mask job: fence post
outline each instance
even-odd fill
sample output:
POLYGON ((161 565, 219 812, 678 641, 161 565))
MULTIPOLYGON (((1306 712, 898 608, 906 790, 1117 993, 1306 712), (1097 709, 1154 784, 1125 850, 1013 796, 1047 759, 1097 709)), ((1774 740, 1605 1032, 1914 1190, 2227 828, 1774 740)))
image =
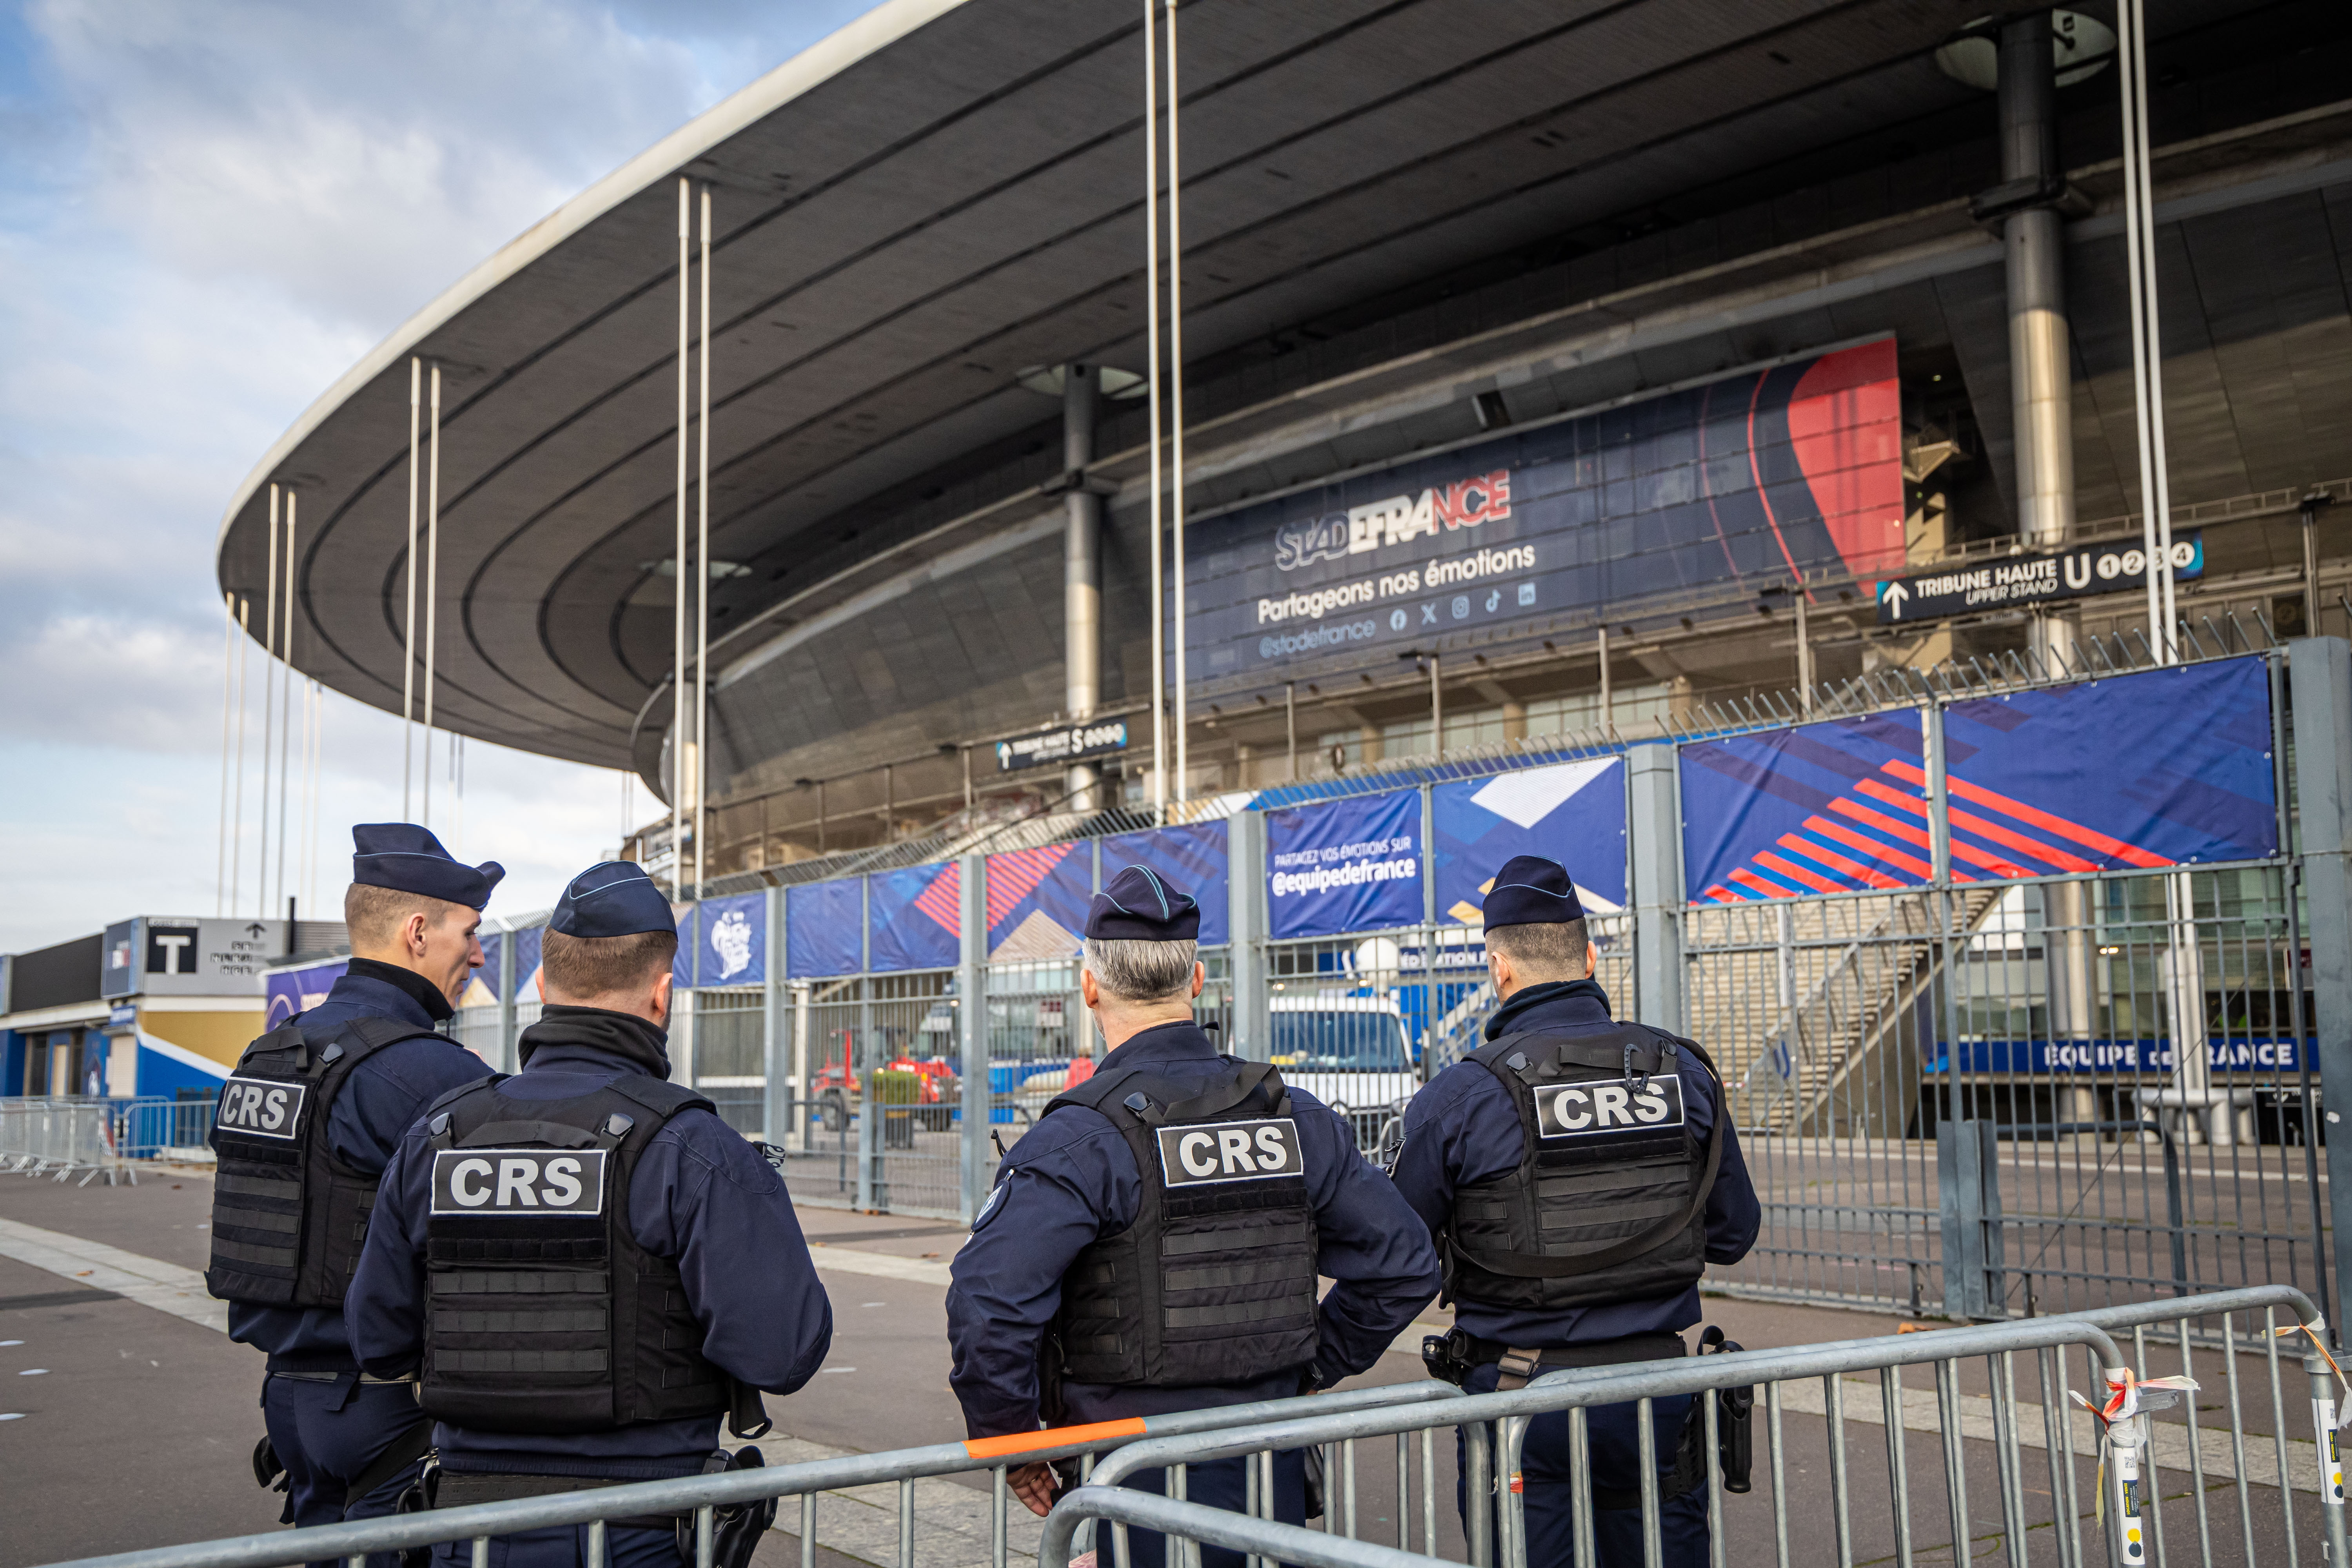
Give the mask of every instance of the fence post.
POLYGON ((2352 1135, 2343 1131, 2342 1112, 2352 1106, 2352 868, 2346 858, 2352 848, 2352 645, 2338 637, 2308 637, 2289 643, 2290 697, 2294 725, 2300 852, 2307 914, 2304 930, 2310 952, 2315 1041, 2325 1118, 2336 1279, 2340 1283, 2352 1262, 2352 1135))
POLYGON ((1974 1120, 1939 1120, 1936 1128, 1945 1314, 1955 1321, 1973 1321, 1987 1316, 1987 1284, 1985 1176, 1994 1151, 1986 1147, 1987 1124, 1974 1120))
POLYGON ((1686 1032, 1680 921, 1683 900, 1675 746, 1659 743, 1631 747, 1626 753, 1630 793, 1629 832, 1634 910, 1635 982, 1633 1016, 1654 1027, 1679 1035, 1686 1032))
POLYGON ((1224 1048, 1247 1060, 1265 1060, 1270 1056, 1270 1013, 1265 946, 1267 922, 1265 867, 1266 817, 1260 810, 1237 811, 1229 820, 1228 840, 1229 930, 1233 1038, 1224 1048))
POLYGON ((784 923, 786 918, 784 889, 772 885, 765 891, 767 946, 765 956, 762 1011, 763 1111, 762 1140, 778 1148, 785 1147, 798 1086, 792 1081, 789 1047, 790 1034, 785 1017, 786 990, 784 974, 786 948, 784 923))
POLYGON ((985 989, 986 903, 983 858, 976 854, 966 854, 959 863, 960 943, 956 988, 959 993, 961 1153, 961 1218, 971 1224, 990 1184, 988 1143, 992 1127, 992 1091, 985 989))
POLYGON ((858 879, 860 896, 860 971, 855 1041, 852 1048, 845 1051, 845 1088, 856 1087, 851 1098, 857 1122, 857 1171, 854 1203, 858 1211, 876 1212, 881 1184, 882 1142, 873 1079, 878 1063, 873 1047, 873 979, 870 963, 870 877, 858 879))
POLYGON ((523 978, 518 973, 515 951, 519 932, 509 922, 500 920, 498 929, 501 931, 499 966, 496 985, 498 1002, 498 1070, 509 1073, 517 1071, 519 1046, 516 1020, 516 993, 523 978))

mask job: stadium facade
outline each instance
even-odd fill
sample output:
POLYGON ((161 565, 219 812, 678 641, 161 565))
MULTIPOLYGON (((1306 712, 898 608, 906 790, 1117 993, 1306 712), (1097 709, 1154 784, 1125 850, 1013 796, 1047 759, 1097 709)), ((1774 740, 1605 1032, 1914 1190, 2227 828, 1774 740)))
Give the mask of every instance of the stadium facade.
MULTIPOLYGON (((2064 668, 2089 639, 2147 635, 2117 90, 2108 9, 1985 20, 1958 0, 1520 6, 1319 0, 1269 8, 1202 0, 1181 11, 1187 756, 1178 795, 1213 797, 1562 731, 1660 734, 1708 705, 1802 711, 1790 689, 2012 655, 2064 668)), ((1141 801, 1152 763, 1142 5, 1063 0, 893 0, 681 129, 490 258, 352 369, 257 466, 228 508, 217 550, 222 589, 262 605, 271 569, 270 488, 295 496, 292 663, 355 700, 401 710, 407 616, 412 361, 440 370, 436 723, 470 736, 637 773, 668 796, 678 461, 679 180, 711 195, 709 875, 729 877, 1051 806, 1141 801)), ((2148 43, 2165 422, 2182 619, 2246 641, 2347 628, 2352 450, 2352 106, 2342 83, 2352 15, 2325 4, 2158 0, 2148 43)), ((631 852, 669 858, 658 830, 631 852)))

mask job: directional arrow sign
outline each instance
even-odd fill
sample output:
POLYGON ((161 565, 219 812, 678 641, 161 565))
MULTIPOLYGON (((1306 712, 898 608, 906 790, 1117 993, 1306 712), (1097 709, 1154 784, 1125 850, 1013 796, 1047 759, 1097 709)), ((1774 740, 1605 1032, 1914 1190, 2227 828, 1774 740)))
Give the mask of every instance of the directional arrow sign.
MULTIPOLYGON (((2147 562, 2144 551, 2135 542, 2114 542, 2079 546, 2057 552, 2018 553, 1947 571, 1878 582, 1876 589, 1879 625, 1909 623, 2145 587, 2147 562)), ((2177 534, 2172 544, 2173 574, 2177 581, 2200 577, 2205 566, 2201 533, 2177 534)))

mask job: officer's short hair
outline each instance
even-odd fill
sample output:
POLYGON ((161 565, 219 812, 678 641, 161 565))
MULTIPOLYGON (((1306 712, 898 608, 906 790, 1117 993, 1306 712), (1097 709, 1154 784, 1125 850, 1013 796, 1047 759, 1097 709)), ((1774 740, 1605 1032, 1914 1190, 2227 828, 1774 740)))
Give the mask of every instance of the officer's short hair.
POLYGON ((1566 921, 1486 927, 1484 939, 1488 949, 1503 954, 1526 972, 1528 980, 1541 982, 1582 979, 1590 943, 1587 921, 1580 918, 1566 921))
POLYGON ((614 937, 582 938, 549 929, 543 932, 541 955, 546 985, 568 996, 584 998, 635 991, 672 968, 679 943, 675 931, 646 931, 614 937))
POLYGON ((437 926, 453 915, 461 915, 469 921, 479 912, 464 904, 369 884, 354 883, 348 888, 344 901, 344 921, 354 950, 380 949, 392 943, 410 914, 425 913, 429 926, 437 926))
POLYGON ((1085 942, 1085 968, 1095 973, 1098 986, 1116 1000, 1135 1003, 1159 1002, 1189 994, 1197 955, 1197 942, 1087 938, 1085 942))

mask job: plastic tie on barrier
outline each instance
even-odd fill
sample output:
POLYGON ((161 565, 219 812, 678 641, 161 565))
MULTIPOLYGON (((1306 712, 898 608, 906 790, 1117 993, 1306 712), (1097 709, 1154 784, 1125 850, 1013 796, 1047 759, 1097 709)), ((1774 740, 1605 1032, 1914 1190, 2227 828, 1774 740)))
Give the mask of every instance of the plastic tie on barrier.
POLYGON ((2140 1491, 2139 1454, 2148 1442, 2148 1413, 2173 1405, 2200 1386, 2186 1374, 2139 1380, 2129 1367, 2105 1368, 2106 1398, 2095 1405, 2080 1392, 2069 1389, 2069 1397, 2098 1422, 2100 1439, 2095 1490, 2097 1517, 2103 1527, 2107 1521, 2111 1468, 2118 1500, 2120 1562, 2133 1565, 2146 1562, 2146 1546, 2140 1517, 2143 1502, 2140 1491))
POLYGON ((2326 1342, 2326 1323, 2323 1313, 2305 1323, 2296 1323, 2273 1330, 2273 1337, 2287 1338, 2299 1333, 2305 1335, 2336 1378, 2343 1395, 2337 1402, 2336 1429, 2352 1427, 2352 1384, 2328 1349, 2326 1342))

